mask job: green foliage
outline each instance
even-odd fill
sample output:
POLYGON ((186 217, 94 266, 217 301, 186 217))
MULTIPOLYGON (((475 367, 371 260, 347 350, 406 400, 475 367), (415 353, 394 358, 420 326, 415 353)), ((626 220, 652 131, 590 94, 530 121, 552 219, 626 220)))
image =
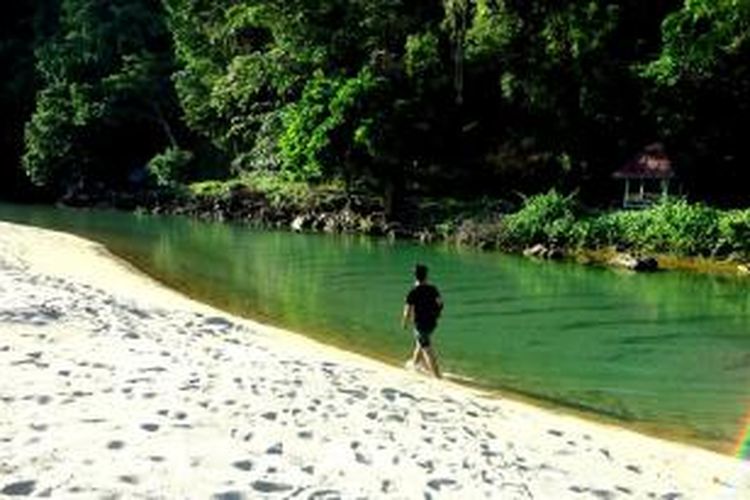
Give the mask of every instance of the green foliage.
POLYGON ((725 255, 731 251, 745 251, 747 247, 745 236, 750 227, 746 212, 738 211, 723 212, 699 203, 692 204, 683 199, 665 201, 648 209, 637 211, 619 211, 588 218, 580 223, 586 228, 582 244, 590 248, 609 246, 624 246, 639 250, 677 254, 691 256, 725 255))
POLYGON ((190 176, 190 165, 193 159, 193 155, 190 151, 186 151, 175 147, 169 147, 163 152, 153 157, 148 163, 147 169, 155 178, 158 184, 162 186, 168 186, 180 183, 184 183, 190 176))
POLYGON ((708 255, 713 252, 719 240, 719 210, 700 204, 691 204, 684 200, 669 200, 646 210, 629 212, 618 212, 604 217, 611 231, 607 243, 616 243, 657 252, 670 252, 686 255, 708 255))
MULTIPOLYGON (((258 172, 252 172, 243 175, 241 180, 251 191, 261 193, 269 200, 272 206, 290 205, 299 207, 309 203, 310 199, 314 196, 314 192, 308 184, 304 182, 290 180, 282 176, 258 172)), ((324 184, 317 187, 320 191, 333 186, 324 184)))
POLYGON ((540 34, 543 41, 546 53, 555 60, 580 60, 589 54, 594 54, 607 44, 608 38, 616 25, 618 13, 618 7, 613 5, 604 6, 599 2, 591 1, 587 2, 572 2, 558 10, 551 13, 545 19, 540 34))
POLYGON ((552 189, 548 193, 525 198, 521 209, 515 213, 507 216, 503 219, 504 231, 502 236, 504 244, 514 247, 522 247, 540 243, 547 244, 551 243, 564 245, 571 241, 577 208, 577 202, 574 195, 564 196, 552 189))
POLYGON ((191 183, 188 187, 188 192, 196 198, 211 199, 229 199, 236 193, 252 196, 261 196, 273 207, 292 207, 296 209, 302 209, 327 196, 341 196, 344 192, 343 186, 337 183, 327 182, 312 187, 305 182, 293 181, 276 173, 260 172, 247 172, 238 177, 223 181, 214 180, 191 183))
POLYGON ((686 0, 682 8, 668 15, 663 22, 663 42, 662 51, 658 59, 645 67, 644 74, 668 85, 673 85, 683 78, 711 78, 726 57, 746 51, 750 43, 750 0, 686 0))
MULTIPOLYGON (((685 191, 695 198, 746 206, 749 154, 739 130, 750 128, 750 0, 671 0, 660 2, 573 0, 526 2, 503 0, 445 0, 437 2, 407 2, 400 0, 121 0, 53 0, 9 5, 3 18, 0 53, 7 75, 1 79, 3 169, 11 169, 23 151, 24 170, 36 183, 60 192, 81 184, 128 187, 127 176, 161 151, 190 149, 198 156, 188 166, 187 178, 199 178, 201 166, 211 164, 218 178, 254 172, 314 183, 333 181, 380 190, 395 211, 408 188, 422 195, 505 196, 514 191, 578 190, 586 203, 607 204, 613 199, 611 172, 649 142, 665 142, 685 191)), ((519 238, 611 241, 640 224, 633 215, 608 220, 556 218, 536 234, 518 221, 519 238)), ((652 217, 677 234, 688 210, 672 207, 652 217)), ((684 242, 684 252, 707 251, 705 242, 684 242)), ((726 222, 721 229, 731 237, 733 224, 726 222)), ((648 245, 665 246, 653 236, 648 245)), ((713 224, 705 213, 697 219, 713 224)))
POLYGON ((171 55, 166 44, 166 32, 159 6, 147 0, 119 0, 104 3, 94 0, 61 0, 57 31, 37 49, 37 68, 42 80, 42 87, 38 93, 34 112, 26 125, 24 167, 30 178, 37 184, 53 186, 58 190, 85 181, 115 184, 123 182, 130 170, 142 166, 157 148, 175 139, 168 121, 170 94, 169 74, 171 70, 171 55), (152 138, 161 135, 161 141, 152 138))
MULTIPOLYGON (((242 169, 256 168, 256 155, 265 168, 278 165, 279 161, 271 157, 277 151, 267 143, 284 133, 278 123, 281 109, 289 116, 298 98, 313 100, 309 89, 319 85, 307 77, 319 71, 325 72, 340 56, 358 50, 355 26, 365 25, 360 17, 356 21, 345 14, 340 30, 332 27, 341 24, 341 18, 334 23, 337 13, 346 12, 343 1, 247 1, 239 3, 227 0, 216 2, 209 6, 188 0, 166 0, 167 8, 178 55, 183 67, 175 76, 176 85, 189 125, 210 139, 233 158, 235 166, 242 169), (195 18, 201 18, 203 22, 194 23, 195 18)), ((292 160, 302 176, 314 177, 317 166, 313 158, 304 161, 292 160)), ((352 14, 366 6, 358 3, 350 7, 352 14)), ((297 159, 298 153, 289 153, 284 156, 288 165, 290 154, 297 159)), ((302 138, 306 138, 304 131, 294 131, 302 138)), ((313 112, 299 109, 300 115, 313 112)), ((300 144, 299 149, 311 149, 300 144)), ((306 107, 305 102, 296 108, 306 107)))
POLYGON ((466 55, 469 60, 481 60, 500 56, 509 46, 514 39, 519 35, 522 28, 522 21, 518 15, 506 6, 506 2, 495 2, 487 0, 477 0, 473 17, 466 34, 466 55))
POLYGON ((719 224, 719 230, 721 237, 721 242, 724 250, 730 252, 738 252, 750 258, 750 210, 733 210, 721 213, 719 224))
MULTIPOLYGON (((408 5, 397 0, 346 1, 340 0, 250 0, 242 2, 223 0, 208 5, 190 0, 166 0, 167 12, 181 68, 175 75, 175 84, 189 125, 209 139, 230 157, 235 171, 281 169, 289 177, 312 180, 335 176, 353 177, 353 170, 364 170, 356 150, 376 147, 373 130, 380 121, 375 110, 382 102, 366 103, 376 75, 393 78, 408 36, 425 26, 424 19, 436 15, 437 9, 408 5)), ((423 38, 427 50, 436 51, 437 38, 423 38)), ((412 60, 414 67, 427 68, 420 61, 412 60)))
POLYGON ((430 32, 408 35, 405 46, 405 53, 404 60, 407 74, 412 78, 416 79, 425 78, 432 76, 441 69, 441 63, 439 47, 439 37, 434 33, 430 32))
POLYGON ((278 142, 283 160, 283 170, 290 178, 305 180, 319 180, 325 175, 335 172, 334 168, 350 167, 345 164, 358 144, 372 154, 374 147, 366 113, 369 97, 377 87, 377 80, 369 70, 363 70, 353 78, 327 77, 321 72, 317 72, 307 84, 299 101, 288 106, 283 116, 284 131, 278 142))
POLYGON ((692 256, 726 255, 730 252, 748 253, 750 245, 750 211, 729 211, 723 212, 699 203, 692 204, 683 199, 668 200, 647 209, 635 211, 619 211, 588 215, 581 213, 574 196, 563 196, 553 190, 545 194, 528 197, 520 210, 505 217, 501 222, 500 239, 501 245, 512 248, 527 247, 537 243, 562 245, 572 247, 598 248, 616 246, 636 250, 692 256))
POLYGON ((329 105, 341 84, 338 80, 326 78, 321 72, 317 72, 305 87, 300 101, 289 105, 283 116, 284 132, 279 140, 279 144, 284 164, 284 170, 292 177, 311 180, 320 178, 323 173, 322 156, 325 150, 331 144, 328 136, 329 126, 327 121, 329 105))
POLYGON ((26 126, 26 152, 23 158, 24 167, 32 182, 41 185, 49 184, 55 179, 73 174, 74 165, 71 161, 71 155, 75 131, 74 122, 74 112, 68 90, 63 86, 51 86, 38 94, 37 98, 36 111, 26 126))
POLYGON ((245 185, 237 179, 234 179, 229 181, 209 180, 196 182, 188 184, 188 192, 195 197, 200 198, 223 198, 230 194, 234 190, 245 185))
POLYGON ((742 97, 750 92, 750 68, 747 63, 750 59, 750 0, 686 0, 663 19, 661 34, 662 38, 656 59, 648 59, 638 66, 645 85, 651 84, 644 100, 645 108, 658 125, 663 137, 682 152, 681 174, 691 195, 716 199, 719 192, 733 203, 746 204, 745 191, 738 186, 747 182, 745 174, 749 151, 737 131, 750 127, 750 101, 742 97))

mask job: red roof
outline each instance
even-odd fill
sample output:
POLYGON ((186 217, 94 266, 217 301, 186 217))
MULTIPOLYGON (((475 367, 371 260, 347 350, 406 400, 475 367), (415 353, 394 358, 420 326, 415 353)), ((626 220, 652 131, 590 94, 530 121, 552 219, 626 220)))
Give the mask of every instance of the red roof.
POLYGON ((674 176, 670 160, 666 154, 662 145, 657 143, 648 146, 620 169, 612 175, 616 178, 670 178, 674 176))

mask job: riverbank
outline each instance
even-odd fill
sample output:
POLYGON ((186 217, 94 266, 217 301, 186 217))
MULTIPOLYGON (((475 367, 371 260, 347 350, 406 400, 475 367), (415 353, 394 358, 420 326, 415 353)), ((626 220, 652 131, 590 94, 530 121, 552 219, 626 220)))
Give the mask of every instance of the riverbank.
POLYGON ((670 269, 709 274, 750 276, 750 210, 722 210, 680 199, 670 199, 643 210, 592 210, 581 205, 574 195, 564 196, 554 191, 525 198, 518 205, 499 199, 483 198, 463 201, 447 198, 424 199, 415 194, 402 200, 396 213, 389 216, 381 198, 364 192, 351 193, 336 185, 311 186, 301 183, 283 182, 273 177, 257 175, 228 181, 210 181, 169 189, 141 193, 137 196, 113 193, 100 199, 87 196, 65 200, 76 206, 102 205, 157 214, 183 215, 203 220, 235 222, 258 227, 304 232, 343 233, 412 240, 424 243, 442 242, 461 246, 548 258, 573 260, 579 263, 619 267, 632 261, 637 270, 670 269), (636 264, 641 258, 652 263, 642 266, 636 264))
POLYGON ((207 181, 128 193, 112 191, 72 193, 60 200, 62 204, 79 207, 108 207, 155 214, 183 215, 201 220, 239 223, 258 228, 305 232, 357 234, 430 243, 446 243, 466 247, 602 266, 629 267, 638 270, 670 269, 707 274, 750 276, 750 209, 721 209, 679 198, 666 198, 642 210, 599 209, 583 206, 576 194, 564 195, 554 190, 526 197, 514 193, 515 202, 500 198, 482 197, 460 200, 448 197, 424 197, 416 188, 389 204, 383 197, 366 190, 353 191, 336 182, 316 185, 286 180, 272 174, 248 173, 234 179, 207 181), (641 258, 650 264, 639 266, 641 258))
POLYGON ((579 498, 582 494, 610 498, 713 498, 750 493, 749 464, 710 452, 563 415, 505 399, 489 399, 475 391, 432 380, 317 344, 305 338, 222 313, 164 288, 111 257, 102 247, 69 235, 4 223, 0 225, 0 290, 2 294, 0 357, 3 418, 0 422, 0 495, 26 494, 89 498, 109 495, 206 498, 280 497, 391 496, 398 498, 481 498, 579 498))

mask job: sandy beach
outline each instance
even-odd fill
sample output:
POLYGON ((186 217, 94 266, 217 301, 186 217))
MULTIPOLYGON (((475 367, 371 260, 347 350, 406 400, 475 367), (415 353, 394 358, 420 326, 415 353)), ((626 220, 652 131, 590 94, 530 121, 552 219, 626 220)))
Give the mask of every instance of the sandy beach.
POLYGON ((0 497, 217 499, 272 498, 329 499, 339 498, 666 499, 750 498, 750 462, 500 398, 402 370, 313 342, 304 337, 224 313, 163 287, 112 256, 100 245, 66 234, 0 222, 0 497))

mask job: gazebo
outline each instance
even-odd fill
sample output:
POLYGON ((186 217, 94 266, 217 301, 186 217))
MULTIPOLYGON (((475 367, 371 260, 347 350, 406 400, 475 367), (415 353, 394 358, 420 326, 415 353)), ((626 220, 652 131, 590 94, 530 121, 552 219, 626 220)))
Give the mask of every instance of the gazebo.
POLYGON ((661 143, 655 143, 645 147, 643 151, 638 154, 621 168, 613 173, 613 178, 624 179, 625 183, 623 201, 623 208, 636 208, 648 206, 668 195, 670 178, 675 177, 670 160, 667 156, 661 143), (637 191, 631 191, 631 181, 637 181, 638 185, 637 191))

